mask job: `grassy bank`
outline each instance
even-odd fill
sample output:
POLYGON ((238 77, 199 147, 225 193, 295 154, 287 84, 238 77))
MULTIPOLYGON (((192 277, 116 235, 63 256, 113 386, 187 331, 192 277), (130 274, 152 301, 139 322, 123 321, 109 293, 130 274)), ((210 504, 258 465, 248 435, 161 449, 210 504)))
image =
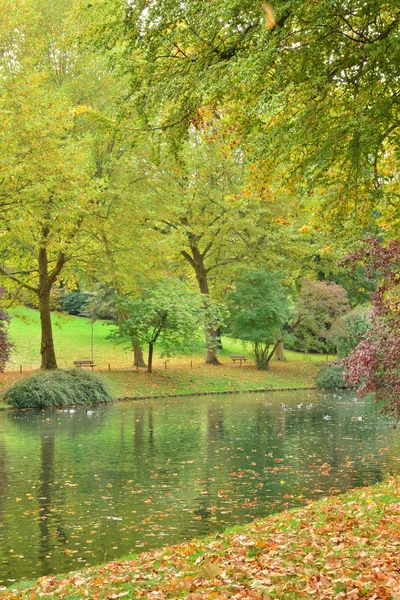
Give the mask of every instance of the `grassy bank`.
POLYGON ((222 358, 223 364, 217 367, 203 364, 200 360, 193 361, 193 368, 185 365, 172 365, 165 369, 158 369, 152 374, 134 371, 106 372, 102 374, 108 383, 115 397, 120 397, 200 393, 205 392, 237 391, 266 389, 310 387, 314 385, 314 378, 321 365, 315 362, 309 363, 298 361, 283 363, 273 362, 269 371, 259 371, 252 365, 242 365, 232 364, 222 358))
MULTIPOLYGON (((10 361, 5 368, 7 372, 19 371, 21 366, 23 371, 37 369, 40 365, 40 320, 38 311, 22 307, 11 309, 10 339, 15 345, 10 361)), ((61 313, 52 313, 54 341, 59 368, 71 368, 74 360, 91 358, 91 325, 88 318, 68 316, 61 313)), ((126 343, 118 343, 107 338, 111 330, 110 324, 103 321, 98 321, 93 324, 93 335, 94 359, 97 370, 107 370, 109 365, 112 370, 127 369, 132 366, 133 361, 132 350, 126 343)), ((190 367, 191 361, 201 364, 203 360, 203 353, 193 356, 175 357, 168 359, 159 356, 156 349, 154 364, 155 369, 164 369, 166 359, 168 367, 181 366, 190 367)), ((246 353, 250 358, 250 347, 228 338, 223 338, 224 349, 219 352, 220 360, 230 362, 229 355, 233 353, 246 353)), ((304 355, 300 353, 288 352, 288 361, 293 362, 308 363, 320 362, 325 359, 317 355, 304 355)))
POLYGON ((254 600, 316 598, 343 600, 356 600, 362 598, 385 600, 398 600, 400 593, 399 557, 400 553, 400 479, 392 479, 371 488, 363 488, 341 496, 329 498, 299 509, 284 512, 207 538, 157 550, 62 577, 45 577, 34 583, 0 593, 0 598, 10 600, 19 599, 54 598, 75 599, 88 597, 98 599, 123 598, 146 598, 150 600, 180 598, 195 600, 235 598, 239 599, 250 598, 254 600))
MULTIPOLYGON (((170 364, 166 370, 164 367, 156 369, 150 375, 144 369, 137 371, 131 368, 112 371, 94 371, 106 384, 113 398, 152 396, 166 396, 176 394, 188 394, 206 392, 237 391, 288 388, 305 388, 313 386, 315 376, 323 362, 308 362, 295 360, 284 363, 272 362, 269 371, 259 371, 251 364, 243 365, 233 364, 222 358, 223 363, 219 366, 205 365, 200 357, 193 357, 192 366, 182 363, 177 358, 175 364, 170 364)), ((20 374, 16 372, 6 372, 0 375, 0 393, 4 392, 10 385, 32 372, 27 370, 20 374)))
MULTIPOLYGON (((257 371, 252 363, 250 348, 228 338, 223 338, 223 350, 218 354, 222 365, 217 367, 204 364, 203 354, 166 359, 156 354, 154 362, 154 374, 149 374, 143 369, 136 371, 132 366, 132 352, 122 344, 116 344, 107 338, 109 327, 101 322, 94 323, 94 357, 96 365, 95 372, 99 373, 108 385, 114 398, 121 397, 200 393, 217 391, 307 387, 313 386, 315 376, 318 370, 326 361, 325 357, 287 352, 287 363, 272 361, 269 371, 257 371), (242 365, 231 363, 230 354, 244 352, 250 358, 249 362, 242 365)), ((30 309, 18 308, 13 311, 10 332, 15 348, 5 373, 0 376, 0 392, 4 391, 13 382, 29 374, 39 367, 40 328, 38 312, 30 309), (22 366, 22 375, 18 372, 22 366)), ((56 313, 53 316, 55 341, 58 363, 61 368, 70 368, 74 360, 90 357, 90 348, 91 326, 87 319, 79 317, 66 317, 56 313)))

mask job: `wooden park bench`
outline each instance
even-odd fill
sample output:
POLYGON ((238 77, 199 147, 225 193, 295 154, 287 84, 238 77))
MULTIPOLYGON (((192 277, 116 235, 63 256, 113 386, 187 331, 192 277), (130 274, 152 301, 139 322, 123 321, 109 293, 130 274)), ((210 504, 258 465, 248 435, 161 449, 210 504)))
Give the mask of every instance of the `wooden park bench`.
POLYGON ((242 362, 246 362, 247 360, 247 359, 246 355, 242 354, 234 354, 230 356, 230 357, 234 363, 237 361, 241 362, 240 363, 240 367, 242 364, 242 362))
POLYGON ((93 370, 94 367, 96 366, 92 360, 77 360, 73 361, 74 366, 78 368, 86 367, 90 367, 93 370))

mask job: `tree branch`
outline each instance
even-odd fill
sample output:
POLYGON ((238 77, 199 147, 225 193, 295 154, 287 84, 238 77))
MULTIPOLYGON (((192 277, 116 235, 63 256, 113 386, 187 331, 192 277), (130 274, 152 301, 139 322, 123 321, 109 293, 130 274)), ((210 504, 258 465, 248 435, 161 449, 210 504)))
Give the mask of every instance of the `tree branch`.
POLYGON ((22 281, 18 278, 14 276, 14 274, 10 272, 4 267, 0 265, 0 275, 2 275, 15 282, 21 287, 26 289, 36 294, 38 294, 39 289, 32 286, 22 281))

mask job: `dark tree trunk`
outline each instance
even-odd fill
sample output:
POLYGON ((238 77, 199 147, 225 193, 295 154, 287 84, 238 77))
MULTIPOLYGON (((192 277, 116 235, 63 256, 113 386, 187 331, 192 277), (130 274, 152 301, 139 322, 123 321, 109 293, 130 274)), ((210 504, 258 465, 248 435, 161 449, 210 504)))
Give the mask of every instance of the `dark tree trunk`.
POLYGON ((152 369, 153 353, 153 343, 150 342, 149 344, 148 359, 148 364, 147 371, 148 373, 152 373, 152 369))
MULTIPOLYGON (((192 256, 191 258, 189 254, 184 253, 185 258, 187 259, 194 268, 199 287, 200 292, 209 298, 209 290, 207 276, 207 271, 204 264, 203 256, 197 246, 191 246, 192 256)), ((221 365, 217 357, 218 339, 217 332, 206 315, 205 329, 206 343, 207 347, 205 364, 221 365)))
POLYGON ((221 337, 222 335, 221 327, 219 327, 216 329, 217 339, 217 349, 219 350, 223 349, 221 337))
POLYGON ((146 367, 146 366, 143 355, 143 351, 139 343, 136 338, 132 337, 131 339, 134 356, 134 366, 142 367, 146 367))
MULTIPOLYGON (((57 263, 53 270, 49 274, 48 267, 47 247, 42 247, 39 252, 38 262, 39 264, 39 287, 37 291, 39 303, 39 307, 41 326, 41 369, 45 370, 58 369, 57 365, 53 339, 50 308, 50 295, 52 286, 61 270, 65 261, 64 253, 60 253, 57 263)), ((48 237, 45 229, 43 232, 44 238, 48 237)))
POLYGON ((47 370, 58 369, 57 365, 54 346, 52 330, 50 307, 50 290, 45 290, 44 293, 39 293, 39 306, 41 326, 41 348, 40 350, 42 358, 41 363, 41 369, 47 370))

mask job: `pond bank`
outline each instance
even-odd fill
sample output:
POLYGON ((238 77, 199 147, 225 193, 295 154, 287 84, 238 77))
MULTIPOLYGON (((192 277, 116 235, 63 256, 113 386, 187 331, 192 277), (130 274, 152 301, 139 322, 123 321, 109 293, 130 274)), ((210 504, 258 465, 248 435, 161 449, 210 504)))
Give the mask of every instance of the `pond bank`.
POLYGON ((145 598, 150 600, 184 598, 188 600, 223 599, 228 598, 262 600, 270 599, 329 598, 339 600, 363 598, 385 600, 394 600, 400 596, 399 554, 400 550, 400 478, 396 477, 369 488, 362 488, 340 496, 328 498, 298 509, 286 511, 203 539, 167 547, 61 577, 44 577, 32 584, 0 592, 0 598, 6 600, 46 598, 72 599, 86 597, 99 599, 128 597, 145 598))
MULTIPOLYGON (((314 379, 318 371, 325 363, 321 361, 310 362, 299 360, 285 363, 274 361, 268 371, 259 371, 253 365, 221 364, 220 366, 206 365, 201 362, 192 361, 192 367, 178 365, 170 366, 166 369, 157 369, 151 375, 143 370, 135 370, 95 371, 101 378, 110 390, 112 397, 116 399, 143 399, 167 397, 177 397, 195 395, 204 395, 240 393, 315 389, 314 379)), ((36 371, 26 371, 21 374, 17 372, 7 372, 0 374, 0 393, 4 393, 7 388, 21 379, 33 374, 36 371)), ((0 410, 8 407, 0 400, 0 410)))

